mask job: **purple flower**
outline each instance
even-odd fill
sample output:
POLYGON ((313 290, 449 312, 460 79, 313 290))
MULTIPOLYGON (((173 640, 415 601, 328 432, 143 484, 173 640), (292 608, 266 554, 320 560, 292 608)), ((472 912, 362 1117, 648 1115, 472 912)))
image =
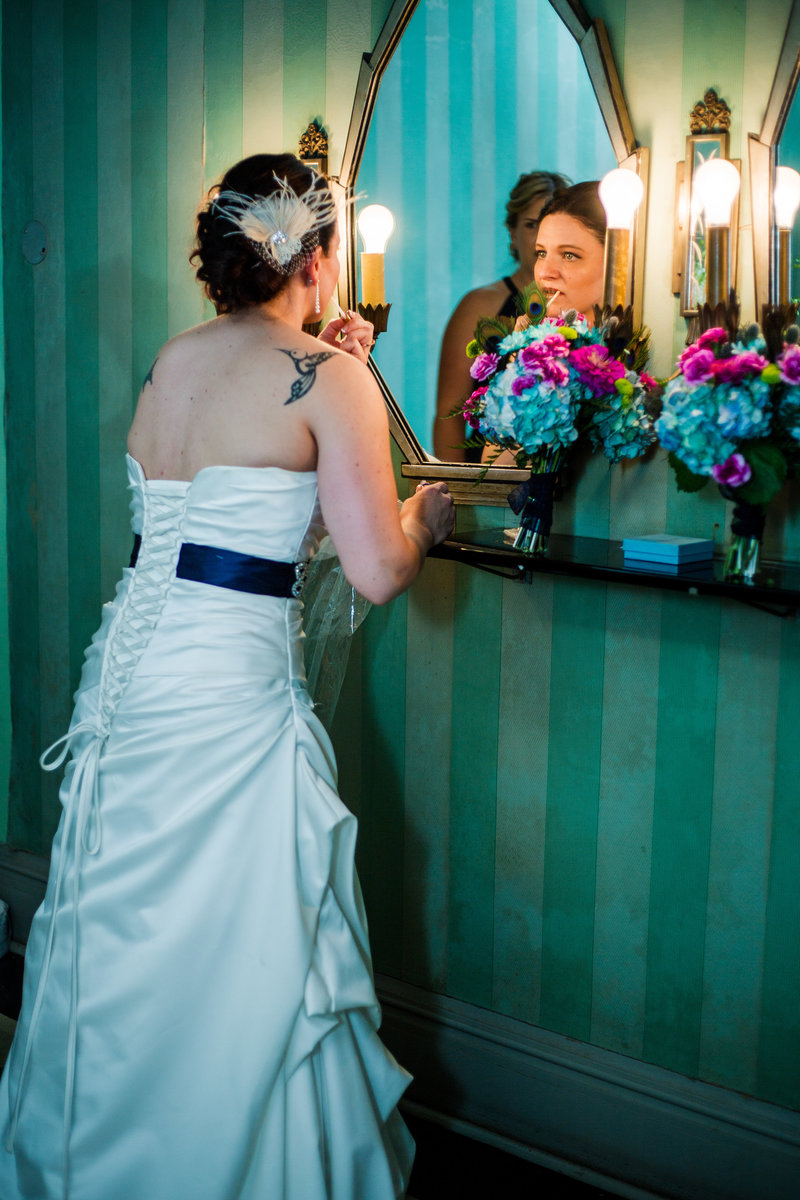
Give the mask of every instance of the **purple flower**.
POLYGON ((711 369, 711 374, 717 382, 726 383, 740 383, 749 375, 759 374, 768 364, 767 360, 760 355, 753 351, 746 351, 740 354, 725 358, 716 359, 711 369))
POLYGON ((697 341, 696 346, 697 349, 702 349, 709 345, 723 343, 727 340, 727 334, 725 329, 721 327, 714 327, 701 334, 697 341))
POLYGON ((752 474, 751 466, 741 453, 733 453, 723 463, 713 466, 711 474, 716 483, 733 488, 739 487, 748 482, 752 474))
POLYGON ((713 366, 717 359, 711 350, 701 348, 696 343, 683 352, 679 358, 679 366, 688 382, 705 382, 710 379, 713 366))
POLYGON ((500 357, 494 353, 482 353, 475 359, 470 368, 470 374, 475 380, 482 381, 490 377, 498 368, 500 361, 500 357))
POLYGON ((615 381, 625 376, 625 368, 618 360, 611 357, 606 347, 601 345, 590 345, 574 349, 569 359, 579 377, 582 384, 588 388, 592 395, 597 396, 610 393, 614 390, 615 381))
POLYGON ((781 379, 785 382, 794 385, 800 384, 800 346, 792 345, 788 345, 777 359, 777 364, 780 369, 781 375, 781 379))
POLYGON ((511 393, 516 396, 521 396, 525 390, 535 386, 541 382, 540 377, 532 373, 516 376, 513 380, 511 386, 511 393))

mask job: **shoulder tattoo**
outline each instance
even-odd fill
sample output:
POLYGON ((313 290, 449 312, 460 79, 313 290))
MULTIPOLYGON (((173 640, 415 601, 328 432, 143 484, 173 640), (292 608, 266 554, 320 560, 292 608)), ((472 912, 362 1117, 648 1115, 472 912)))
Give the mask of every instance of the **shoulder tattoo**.
POLYGON ((306 354, 286 349, 278 348, 284 353, 291 358, 299 377, 292 384, 289 397, 283 404, 288 405, 306 395, 316 381, 316 370, 319 365, 334 355, 335 351, 329 351, 306 354))
POLYGON ((153 376, 156 364, 158 360, 158 355, 153 362, 143 382, 142 389, 148 385, 148 384, 153 385, 153 376))

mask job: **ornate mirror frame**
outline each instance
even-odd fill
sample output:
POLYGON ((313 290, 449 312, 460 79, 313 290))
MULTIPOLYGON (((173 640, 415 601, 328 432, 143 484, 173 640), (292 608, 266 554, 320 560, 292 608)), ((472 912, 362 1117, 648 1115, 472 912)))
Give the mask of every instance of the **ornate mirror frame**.
POLYGON ((775 299, 777 281, 774 249, 775 241, 772 198, 776 151, 785 127, 800 75, 800 0, 793 0, 780 55, 760 133, 748 135, 753 239, 756 315, 759 319, 764 305, 775 299))
MULTIPOLYGON (((633 276, 634 311, 637 323, 641 323, 642 287, 647 197, 648 151, 637 146, 608 36, 602 21, 590 19, 579 0, 548 0, 578 44, 619 166, 637 171, 646 187, 634 235, 633 276)), ((506 506, 509 488, 526 477, 528 473, 514 468, 431 462, 374 361, 369 363, 384 396, 389 413, 391 433, 405 461, 401 465, 402 475, 411 479, 446 480, 456 503, 506 506)), ((332 180, 335 191, 352 197, 381 80, 386 68, 420 0, 395 0, 372 52, 363 56, 339 177, 332 180)), ((343 243, 346 248, 346 261, 340 285, 350 307, 356 307, 356 235, 353 205, 346 206, 343 243)))

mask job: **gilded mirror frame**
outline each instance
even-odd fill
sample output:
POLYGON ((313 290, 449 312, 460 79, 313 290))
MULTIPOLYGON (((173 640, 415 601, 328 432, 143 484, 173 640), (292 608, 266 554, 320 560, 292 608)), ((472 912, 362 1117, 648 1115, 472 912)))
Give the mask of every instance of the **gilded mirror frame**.
POLYGON ((793 0, 778 62, 760 133, 748 135, 753 242, 755 302, 757 319, 761 317, 764 305, 776 299, 777 278, 774 249, 775 245, 773 210, 773 183, 776 160, 776 149, 784 130, 800 76, 800 0, 793 0))
MULTIPOLYGON (((637 171, 646 187, 634 235, 633 276, 633 303, 636 322, 641 324, 642 292, 647 197, 648 151, 637 147, 632 126, 606 29, 602 21, 590 19, 579 0, 548 0, 576 42, 581 53, 619 166, 637 171)), ((411 479, 446 480, 456 503, 506 506, 509 488, 527 477, 528 472, 508 467, 482 468, 478 465, 431 461, 374 361, 370 359, 370 365, 388 407, 391 433, 405 461, 401 465, 401 474, 411 479)), ((352 197, 383 72, 384 72, 420 0, 395 0, 371 53, 364 53, 357 83, 356 93, 339 176, 332 181, 335 191, 352 197)), ((356 307, 356 235, 353 205, 346 206, 343 243, 347 251, 340 286, 350 307, 356 307)))

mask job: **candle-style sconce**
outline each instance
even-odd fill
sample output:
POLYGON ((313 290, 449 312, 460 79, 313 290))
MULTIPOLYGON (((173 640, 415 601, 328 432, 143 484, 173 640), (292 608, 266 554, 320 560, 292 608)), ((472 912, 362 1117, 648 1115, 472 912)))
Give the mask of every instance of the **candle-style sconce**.
POLYGON ((630 260, 633 225, 635 216, 643 197, 644 185, 638 174, 631 170, 616 168, 605 175, 599 184, 599 196, 606 214, 606 236, 605 241, 603 306, 614 309, 619 306, 624 309, 629 302, 630 260))
POLYGON ((693 186, 696 197, 696 207, 703 223, 705 235, 705 302, 714 309, 718 304, 727 302, 731 289, 731 222, 733 205, 738 196, 740 188, 740 175, 733 163, 725 159, 715 158, 703 163, 694 174, 693 186))
POLYGON ((394 219, 390 210, 384 206, 373 204, 365 207, 358 215, 357 224, 365 248, 360 256, 361 272, 361 301, 357 305, 359 313, 373 324, 375 337, 386 330, 391 305, 385 302, 385 284, 384 261, 386 243, 394 228, 394 219))
POLYGON ((676 219, 673 258, 673 292, 681 297, 681 310, 684 317, 695 318, 705 302, 712 303, 708 288, 709 253, 714 287, 719 292, 721 274, 727 264, 727 288, 714 303, 727 300, 731 289, 735 290, 738 252, 738 186, 732 203, 726 233, 722 233, 713 199, 709 199, 710 188, 704 187, 702 176, 698 184, 699 171, 715 161, 735 168, 739 178, 741 161, 729 159, 730 108, 713 89, 707 89, 703 99, 695 105, 690 115, 690 133, 687 137, 685 161, 677 164, 676 181, 676 219), (706 215, 710 201, 713 210, 711 224, 706 215))

